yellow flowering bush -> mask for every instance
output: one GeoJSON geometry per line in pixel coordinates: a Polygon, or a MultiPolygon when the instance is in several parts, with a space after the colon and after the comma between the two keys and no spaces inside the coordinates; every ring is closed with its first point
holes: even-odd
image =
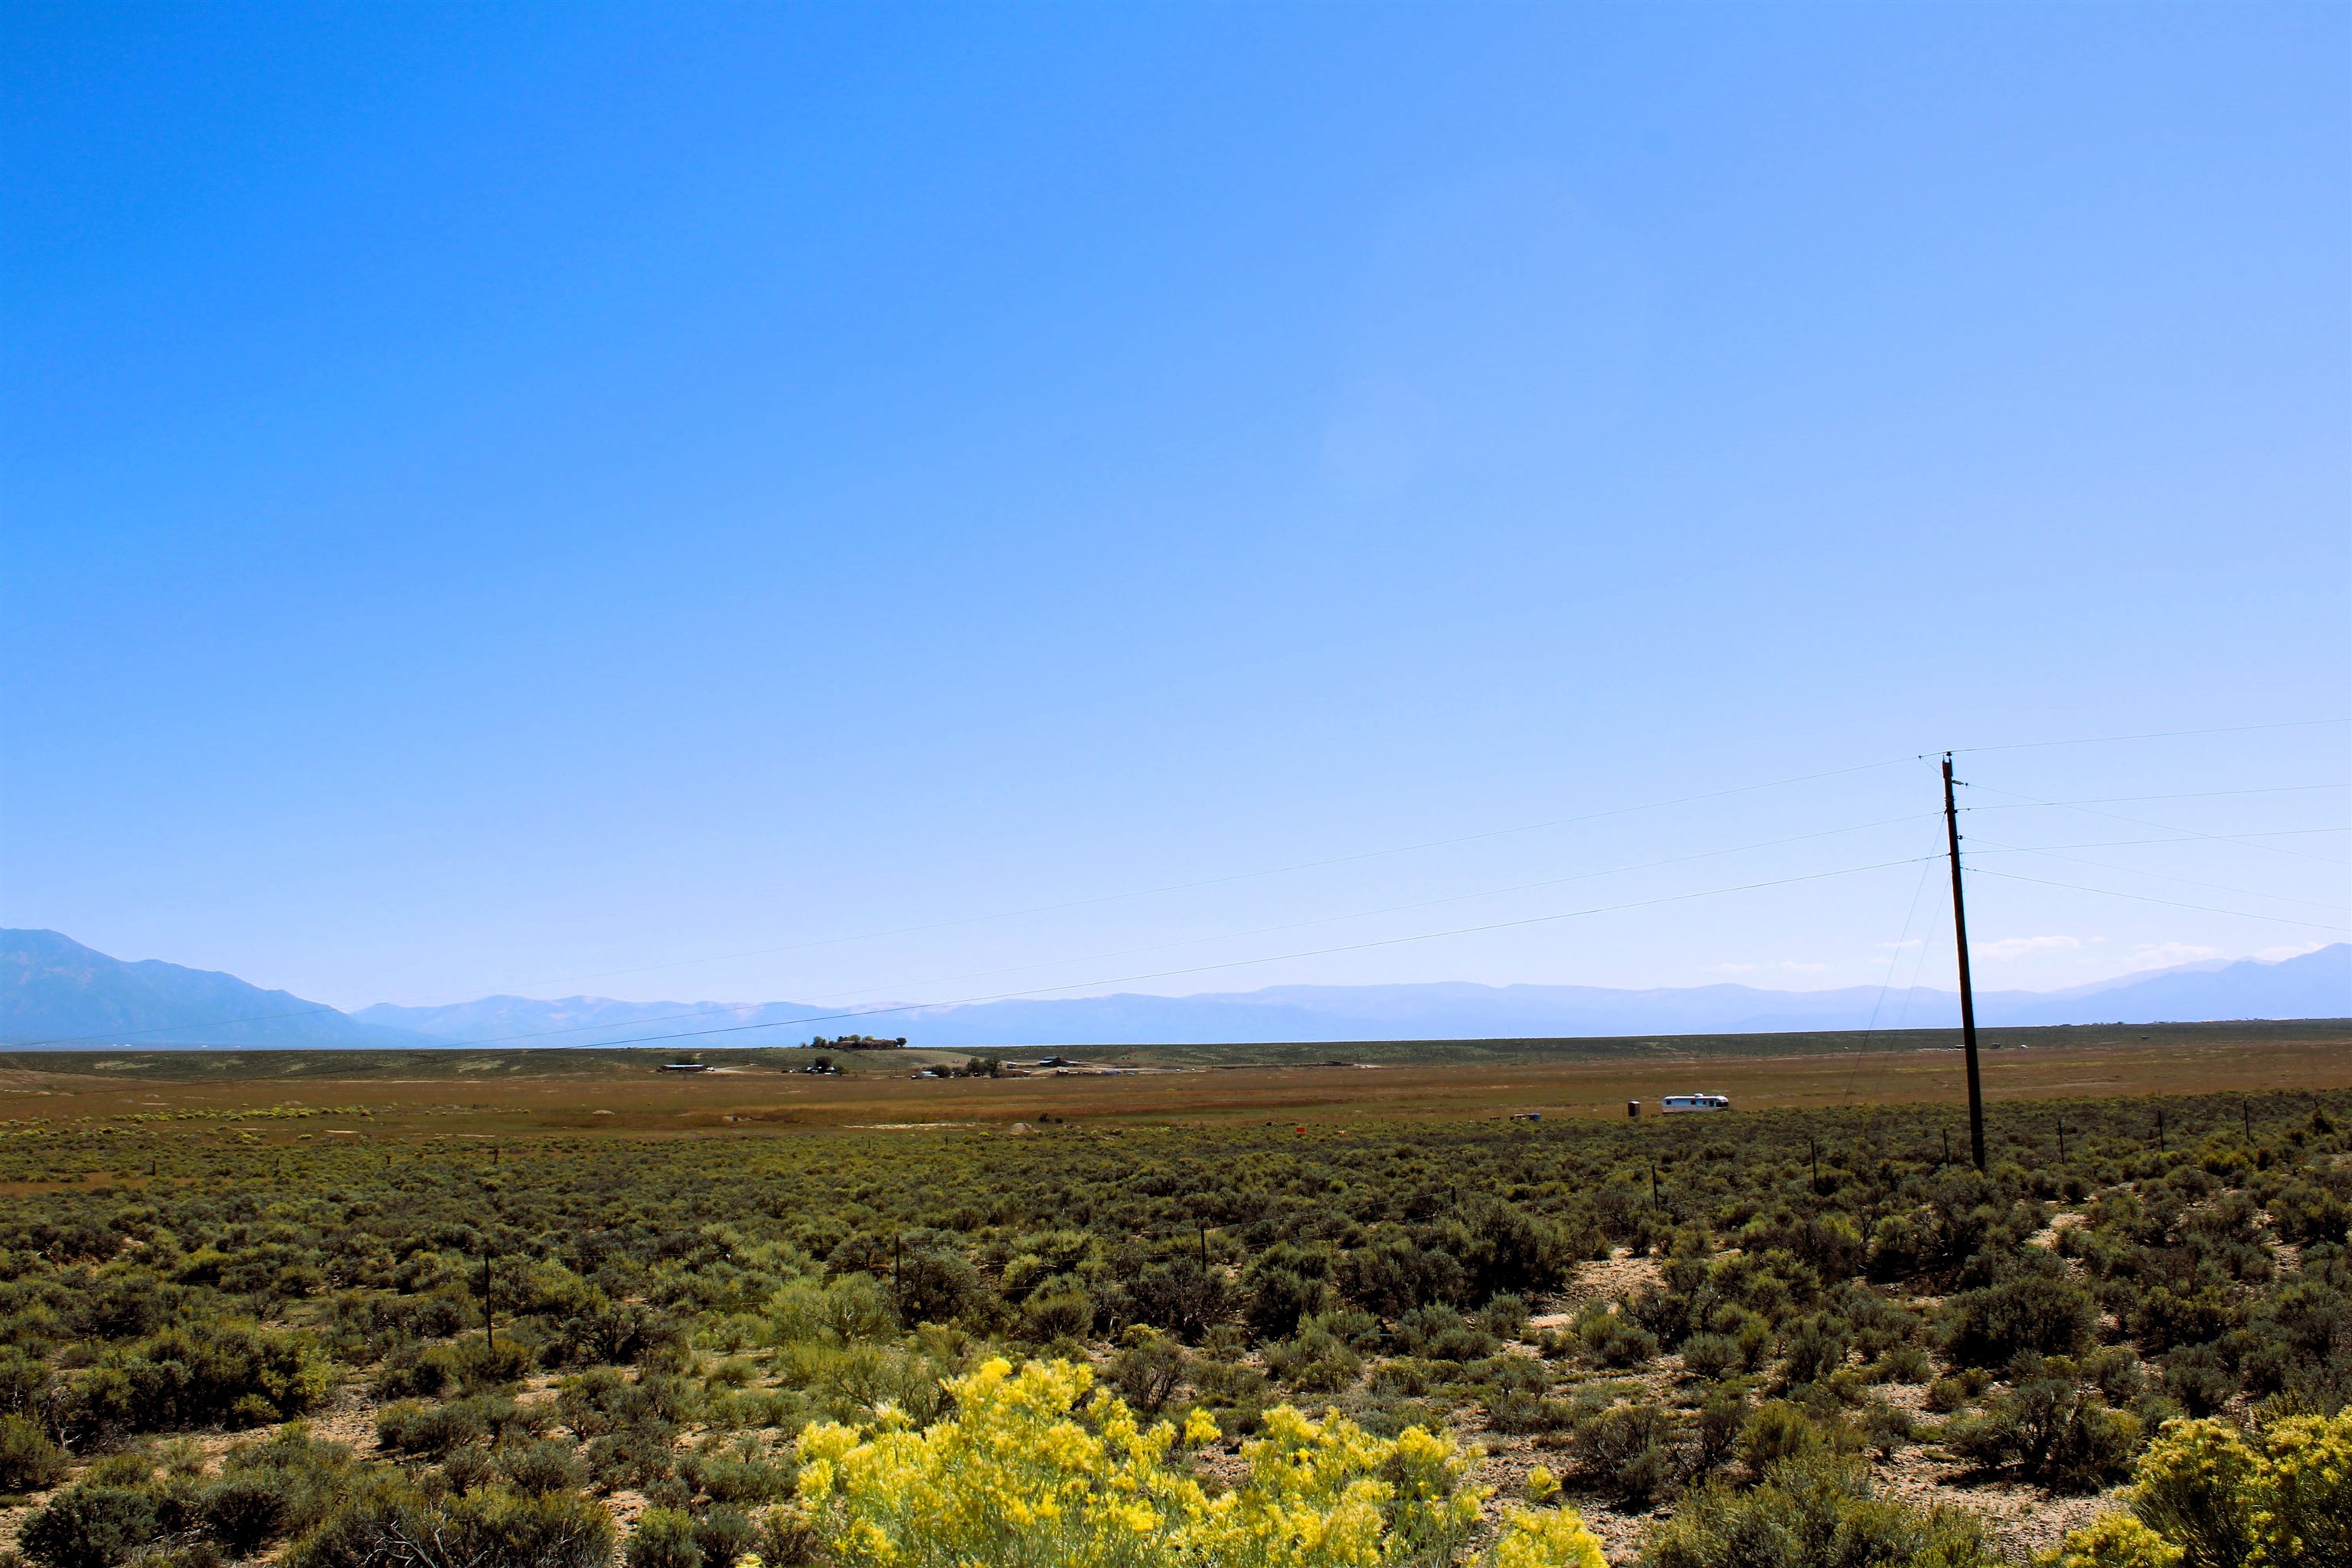
{"type": "Polygon", "coordinates": [[[2141,1521],[2180,1551],[2175,1561],[2197,1568],[2352,1568],[2352,1408],[2332,1417],[2297,1416],[2270,1422],[2250,1435],[2218,1418],[2168,1423],[2146,1452],[2136,1476],[2134,1508],[2141,1521]]]}
{"type": "MultiPolygon", "coordinates": [[[[842,1568],[1369,1568],[1449,1563],[1475,1526],[1485,1490],[1461,1484],[1466,1460],[1450,1438],[1415,1428],[1384,1440],[1336,1415],[1318,1422],[1286,1405],[1266,1413],[1264,1435],[1242,1445],[1243,1479],[1214,1497],[1195,1479],[1181,1449],[1217,1439],[1215,1423],[1197,1409],[1183,1425],[1143,1425],[1119,1398],[1093,1387],[1090,1369],[1061,1361],[1012,1364],[998,1358],[948,1384],[954,1414],[921,1430],[892,1411],[868,1428],[813,1425],[799,1438],[801,1520],[842,1568]]],[[[1571,1513],[1513,1518],[1490,1559],[1493,1568],[1600,1568],[1599,1546],[1571,1513]]]]}
{"type": "Polygon", "coordinates": [[[1607,1568],[1601,1543],[1573,1511],[1555,1509],[1539,1513],[1517,1512],[1509,1517],[1489,1559],[1492,1568],[1607,1568]]]}
{"type": "Polygon", "coordinates": [[[2040,1568],[2182,1568],[2184,1549],[2171,1543],[2130,1514],[2117,1512],[2103,1515],[2088,1526],[2068,1533],[2062,1547],[2036,1558],[2040,1568]]]}

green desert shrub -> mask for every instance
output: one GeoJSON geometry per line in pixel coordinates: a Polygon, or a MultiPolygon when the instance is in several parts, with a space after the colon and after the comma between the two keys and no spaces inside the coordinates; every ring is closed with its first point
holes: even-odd
{"type": "Polygon", "coordinates": [[[1576,1333],[1587,1355],[1602,1367],[1622,1368],[1642,1365],[1658,1353],[1658,1337],[1624,1312],[1611,1310],[1609,1304],[1598,1301],[1589,1304],[1576,1321],[1576,1333]]]}
{"type": "Polygon", "coordinates": [[[1979,1415],[1955,1418],[1941,1429],[1941,1442],[1953,1452],[1989,1467],[2013,1466],[2027,1478],[2060,1491],[2092,1491],[2126,1474],[2143,1434],[2136,1415],[2109,1408],[2098,1394],[2075,1384],[2071,1376],[2032,1375],[1990,1398],[1979,1415]]]}
{"type": "Polygon", "coordinates": [[[611,1517],[602,1505],[577,1494],[559,1492],[530,1497],[499,1488],[483,1488],[436,1500],[396,1480],[380,1479],[353,1497],[286,1552],[285,1568],[383,1568],[386,1564],[411,1563],[437,1568],[611,1568],[615,1535],[611,1517]]]}
{"type": "Polygon", "coordinates": [[[1670,1520],[1650,1532],[1642,1553],[1642,1568],[1842,1568],[1846,1565],[1883,1565],[1886,1568],[2002,1568],[2002,1562],[1972,1518],[1954,1509],[1922,1510],[1876,1492],[1864,1466],[1815,1454],[1780,1465],[1760,1483],[1745,1490],[1711,1481],[1690,1495],[1670,1520]]]}
{"type": "Polygon", "coordinates": [[[302,1415],[322,1403],[332,1384],[331,1370],[316,1343],[308,1334],[231,1323],[211,1327],[170,1328],[128,1347],[109,1347],[72,1383],[64,1417],[69,1430],[94,1436],[208,1426],[248,1426],[302,1415]]]}
{"type": "Polygon", "coordinates": [[[682,1510],[651,1508],[640,1516],[626,1545],[626,1568],[702,1568],[706,1560],[691,1516],[682,1510]]]}
{"type": "Polygon", "coordinates": [[[65,1452],[33,1422],[19,1415],[0,1415],[0,1494],[29,1492],[46,1489],[62,1478],[66,1468],[65,1452]]]}
{"type": "Polygon", "coordinates": [[[1809,1314],[1795,1321],[1782,1335],[1783,1374],[1788,1384],[1798,1385],[1822,1380],[1844,1363],[1852,1347],[1852,1337],[1845,1321],[1832,1314],[1809,1314]]]}
{"type": "Polygon", "coordinates": [[[58,1494],[26,1521],[19,1533],[19,1543],[26,1555],[44,1568],[113,1568],[152,1542],[158,1531],[155,1499],[143,1488],[82,1483],[58,1494]]]}
{"type": "Polygon", "coordinates": [[[1615,1489],[1628,1503],[1644,1506],[1671,1486],[1680,1468],[1673,1424],[1664,1412],[1654,1404],[1615,1405],[1577,1425],[1570,1446],[1583,1472],[1594,1481],[1615,1489]]]}
{"type": "Polygon", "coordinates": [[[1292,1339],[1269,1348],[1265,1354],[1267,1369],[1279,1380],[1304,1393],[1329,1394],[1352,1384],[1361,1369],[1361,1358],[1318,1319],[1304,1321],[1299,1331],[1292,1339]]]}
{"type": "Polygon", "coordinates": [[[1738,1342],[1727,1335],[1713,1333],[1694,1334],[1684,1342],[1681,1352],[1684,1367],[1694,1375],[1710,1381],[1720,1379],[1742,1366],[1744,1359],[1738,1342]]]}
{"type": "Polygon", "coordinates": [[[1398,1321],[1395,1331],[1397,1342],[1408,1354],[1430,1361],[1468,1362],[1492,1355],[1499,1346],[1494,1335],[1448,1305],[1432,1304],[1415,1308],[1398,1321]]]}
{"type": "Polygon", "coordinates": [[[2021,1352],[2073,1356],[2089,1345],[2097,1317],[2097,1307],[2086,1290],[2061,1273],[2038,1271],[2020,1274],[1998,1283],[1957,1294],[1947,1304],[1944,1329],[1946,1352],[1956,1362],[1969,1366],[2000,1369],[2021,1352]]]}

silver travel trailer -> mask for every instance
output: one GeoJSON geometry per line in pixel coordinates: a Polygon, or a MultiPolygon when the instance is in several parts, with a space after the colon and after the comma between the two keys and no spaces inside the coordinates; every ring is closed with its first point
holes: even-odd
{"type": "Polygon", "coordinates": [[[1661,1101],[1663,1111],[1667,1114],[1693,1112],[1727,1110],[1731,1104],[1729,1098],[1719,1094],[1702,1093],[1664,1096],[1661,1101]]]}

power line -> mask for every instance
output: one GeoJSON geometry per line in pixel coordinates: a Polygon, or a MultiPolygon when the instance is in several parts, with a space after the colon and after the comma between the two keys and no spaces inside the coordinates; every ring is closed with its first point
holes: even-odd
{"type": "Polygon", "coordinates": [[[2287,902],[2352,915],[2346,906],[2174,876],[2169,874],[2054,853],[2050,849],[2001,845],[1994,841],[1979,838],[1974,843],[1990,847],[1992,852],[2027,854],[2135,876],[2149,877],[2238,895],[2287,902]]]}
{"type": "Polygon", "coordinates": [[[2150,903],[2321,930],[2338,934],[2352,934],[2352,928],[2215,907],[2192,904],[2084,885],[2040,879],[1979,867],[1977,874],[2150,903]]]}
{"type": "Polygon", "coordinates": [[[1889,967],[1873,1007],[1863,1041],[1855,1047],[1846,1094],[1851,1099],[1857,1080],[1863,1056],[1874,1039],[1876,1024],[1905,949],[1910,926],[1936,858],[1930,855],[1922,858],[1920,873],[1890,956],[1889,967]]]}
{"type": "MultiPolygon", "coordinates": [[[[1965,811],[1979,811],[2025,808],[2026,805],[2067,807],[2095,805],[2313,792],[2352,788],[2352,783],[2334,782],[2319,784],[2109,797],[2095,797],[2068,801],[2046,801],[2030,796],[2021,796],[2021,804],[2012,805],[1981,805],[1960,808],[1965,811]]],[[[1996,789],[1996,793],[2015,795],[2019,792],[1996,789]]]]}
{"type": "Polygon", "coordinates": [[[1955,755],[2032,749],[2238,733],[2352,723],[2352,719],[2336,718],[2121,735],[2057,740],[1972,747],[1956,748],[1955,755]]]}
{"type": "Polygon", "coordinates": [[[2031,847],[2034,850],[2054,850],[2179,844],[2208,840],[2224,842],[2271,837],[2312,836],[2352,833],[2352,825],[2326,827],[2261,831],[2238,834],[2216,835],[2188,833],[2163,838],[2137,838],[2130,840],[2110,840],[2031,847]]]}
{"type": "MultiPolygon", "coordinates": [[[[694,1031],[679,1031],[602,1043],[604,1047],[614,1047],[924,1010],[928,1008],[971,1005],[1102,985],[1122,984],[1360,951],[1545,923],[1851,875],[1916,863],[1916,857],[1867,865],[1611,905],[1291,952],[925,1003],[902,1004],[694,1031]]],[[[456,1041],[451,1047],[492,1043],[485,1041],[456,1041]]]]}
{"type": "MultiPolygon", "coordinates": [[[[2070,809],[2084,815],[2158,829],[2189,838],[2242,843],[2247,847],[2301,859],[2307,859],[2332,865],[2338,863],[2334,858],[2315,855],[2281,846],[2252,841],[2259,836],[2211,834],[2135,816],[2091,809],[2090,803],[2051,801],[1988,784],[1973,786],[2010,796],[2026,805],[2070,809]]],[[[2022,806],[1990,805],[1967,808],[1970,810],[2019,809],[2022,806]]],[[[2285,786],[2289,789],[2308,789],[2343,786],[2285,786]]]]}

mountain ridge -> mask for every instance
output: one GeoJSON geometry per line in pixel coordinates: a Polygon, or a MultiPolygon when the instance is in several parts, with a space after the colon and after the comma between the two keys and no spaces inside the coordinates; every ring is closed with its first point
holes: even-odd
{"type": "Polygon", "coordinates": [[[160,1046],[369,1047],[438,1045],[432,1038],[360,1019],[282,990],[265,990],[223,972],[197,970],[159,960],[123,961],[99,952],[55,931],[10,929],[0,931],[0,1042],[58,1046],[144,1044],[160,1046]]]}
{"type": "MultiPolygon", "coordinates": [[[[815,1034],[877,1032],[941,1048],[1076,1045],[1116,1041],[1137,1045],[1606,1036],[1957,1026],[1957,996],[1933,988],[1776,991],[1734,984],[1643,989],[1452,982],[1359,986],[1278,985],[1248,992],[1169,997],[1137,994],[844,1011],[795,1003],[629,1002],[583,996],[549,1000],[499,994],[439,1007],[373,1005],[347,1013],[222,974],[152,960],[121,962],[50,931],[0,931],[0,1044],[67,1047],[80,1046],[441,1047],[505,1045],[588,1046],[696,1040],[761,1045],[796,1043],[815,1034]]],[[[2352,944],[2337,943],[2289,960],[2193,963],[2064,992],[1980,991],[1978,1017],[1988,1026],[2352,1016],[2352,944]]]]}

